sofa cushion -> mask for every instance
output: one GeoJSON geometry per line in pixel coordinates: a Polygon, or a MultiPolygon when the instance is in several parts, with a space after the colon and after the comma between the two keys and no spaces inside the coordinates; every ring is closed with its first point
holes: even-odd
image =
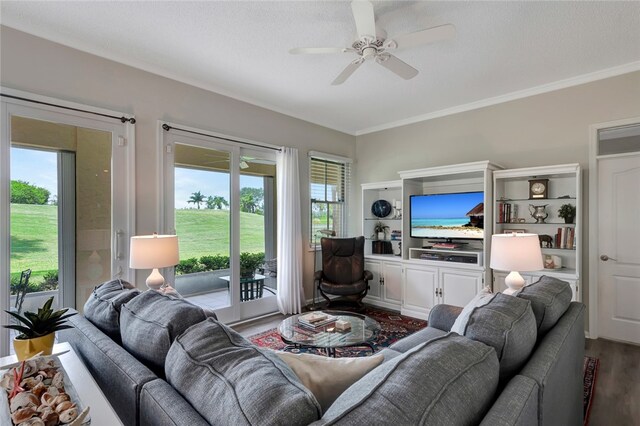
{"type": "Polygon", "coordinates": [[[292,369],[303,385],[312,392],[325,412],[340,394],[370,371],[382,363],[384,356],[380,355],[374,355],[365,357],[345,358],[337,358],[305,353],[298,354],[281,351],[275,353],[292,369]]]}
{"type": "Polygon", "coordinates": [[[516,296],[530,301],[537,325],[538,329],[538,335],[541,336],[545,334],[553,327],[568,308],[572,298],[572,292],[569,283],[552,277],[542,276],[538,281],[524,287],[518,292],[516,296]]]}
{"type": "Polygon", "coordinates": [[[440,337],[448,333],[436,328],[431,327],[427,327],[404,338],[392,344],[389,348],[395,351],[403,353],[419,345],[435,338],[440,337]]]}
{"type": "Polygon", "coordinates": [[[234,331],[212,319],[208,319],[193,326],[175,340],[167,356],[165,368],[167,381],[211,424],[248,425],[306,425],[319,418],[321,409],[314,396],[301,383],[293,371],[273,351],[255,346],[234,331]]]}
{"type": "Polygon", "coordinates": [[[121,310],[120,325],[123,347],[163,377],[165,358],[174,339],[185,331],[189,327],[210,317],[215,318],[215,314],[191,303],[184,299],[160,293],[153,290],[148,290],[135,297],[123,306],[121,310]]]}
{"type": "Polygon", "coordinates": [[[372,424],[405,425],[463,425],[478,424],[491,406],[498,383],[499,364],[493,348],[460,336],[453,332],[417,346],[404,354],[382,364],[346,390],[329,409],[318,424],[329,424],[368,425],[372,424]]]}
{"type": "Polygon", "coordinates": [[[470,316],[471,314],[476,308],[481,307],[489,303],[495,296],[487,286],[482,291],[477,294],[463,309],[454,322],[450,330],[451,331],[463,335],[470,316]]]}
{"type": "Polygon", "coordinates": [[[463,334],[469,338],[492,346],[496,351],[500,364],[500,381],[504,384],[519,371],[526,361],[535,345],[537,336],[536,321],[528,300],[507,295],[498,292],[488,304],[474,309],[471,313],[463,334]]]}
{"type": "Polygon", "coordinates": [[[121,341],[120,330],[120,323],[119,319],[121,306],[129,301],[141,292],[126,280],[114,279],[95,287],[92,293],[85,304],[83,312],[86,319],[88,320],[113,340],[119,343],[121,341]]]}

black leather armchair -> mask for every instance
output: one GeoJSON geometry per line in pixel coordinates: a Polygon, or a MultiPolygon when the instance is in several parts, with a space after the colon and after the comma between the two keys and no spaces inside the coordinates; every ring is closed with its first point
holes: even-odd
{"type": "Polygon", "coordinates": [[[315,282],[320,293],[331,306],[331,300],[328,294],[341,296],[340,300],[354,301],[359,307],[363,307],[361,302],[369,290],[369,282],[373,277],[372,272],[364,270],[364,244],[365,240],[363,236],[354,238],[321,238],[322,258],[322,270],[315,272],[315,282]]]}

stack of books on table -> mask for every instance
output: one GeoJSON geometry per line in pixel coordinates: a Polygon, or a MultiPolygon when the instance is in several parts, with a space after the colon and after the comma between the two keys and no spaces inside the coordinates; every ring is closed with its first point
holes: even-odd
{"type": "Polygon", "coordinates": [[[335,322],[337,319],[337,317],[323,313],[317,312],[313,312],[299,317],[298,321],[301,325],[309,327],[318,327],[326,325],[335,322]]]}

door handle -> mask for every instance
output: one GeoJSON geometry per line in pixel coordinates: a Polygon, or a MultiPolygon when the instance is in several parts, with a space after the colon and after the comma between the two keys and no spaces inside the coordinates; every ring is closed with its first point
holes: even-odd
{"type": "Polygon", "coordinates": [[[125,257],[124,256],[122,252],[122,244],[121,239],[124,235],[124,231],[120,229],[115,232],[115,242],[114,259],[117,260],[121,260],[125,257]]]}
{"type": "Polygon", "coordinates": [[[616,261],[618,260],[613,258],[612,258],[604,254],[600,256],[600,260],[605,261],[611,260],[616,261]]]}

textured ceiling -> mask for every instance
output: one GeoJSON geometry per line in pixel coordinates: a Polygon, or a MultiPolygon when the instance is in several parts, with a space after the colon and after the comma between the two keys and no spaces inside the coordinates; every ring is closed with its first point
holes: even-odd
{"type": "Polygon", "coordinates": [[[339,130],[356,134],[480,101],[627,64],[634,68],[640,63],[640,2],[374,2],[377,26],[392,36],[448,23],[456,25],[457,33],[454,39],[395,53],[398,57],[421,71],[414,79],[405,81],[374,63],[366,63],[342,86],[330,86],[331,82],[355,56],[351,54],[319,55],[289,55],[288,50],[294,47],[348,47],[355,38],[355,28],[349,2],[311,1],[299,2],[25,2],[1,1],[0,23],[38,36],[339,130]]]}

